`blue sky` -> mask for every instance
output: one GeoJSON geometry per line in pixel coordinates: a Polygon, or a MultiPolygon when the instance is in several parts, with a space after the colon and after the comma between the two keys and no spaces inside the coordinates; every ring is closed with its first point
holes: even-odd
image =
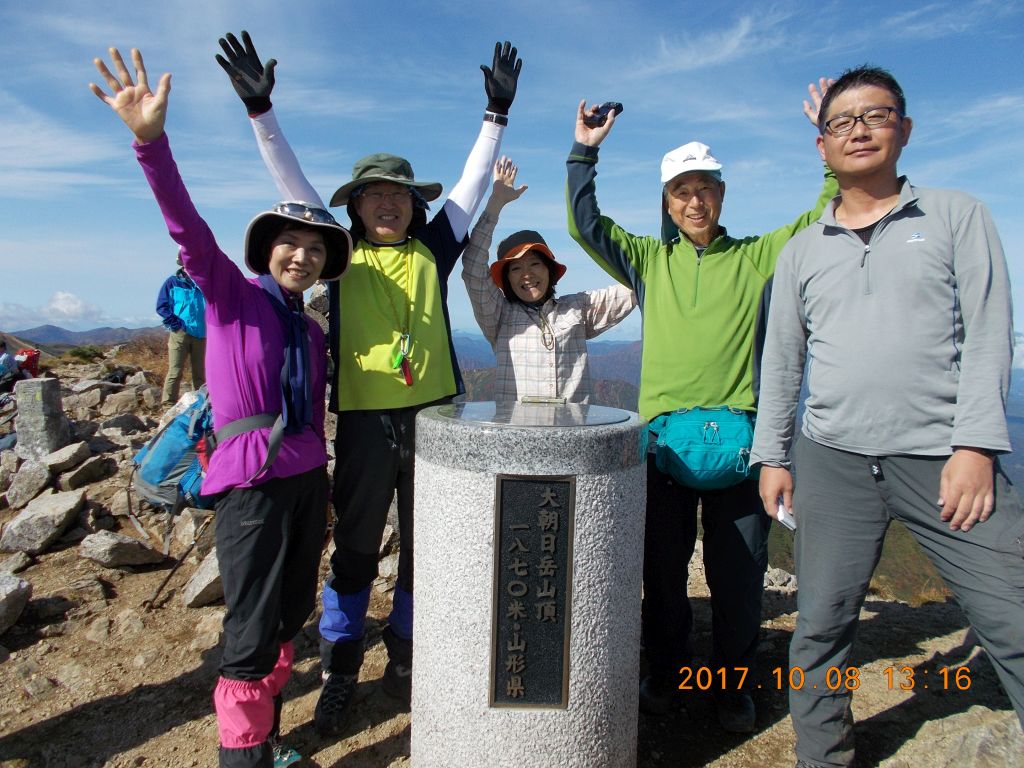
{"type": "MultiPolygon", "coordinates": [[[[128,130],[85,87],[98,77],[90,61],[111,46],[142,49],[154,83],[164,70],[174,73],[167,133],[192,196],[226,252],[238,261],[247,220],[276,200],[276,191],[260,160],[243,108],[213,58],[222,33],[249,29],[262,56],[279,59],[274,107],[309,177],[324,198],[349,177],[353,161],[371,152],[388,151],[410,158],[418,177],[453,185],[477,133],[485,101],[479,64],[490,62],[495,40],[511,39],[525,64],[502,149],[518,163],[527,194],[505,209],[497,236],[522,228],[539,229],[569,270],[559,287],[562,294],[603,285],[608,281],[566,234],[563,171],[578,101],[621,100],[626,109],[603,147],[597,187],[602,210],[636,234],[658,231],[659,161],[666,151],[693,139],[705,141],[723,163],[728,188],[722,221],[735,236],[766,231],[795,217],[817,197],[822,177],[813,131],[800,109],[809,82],[868,61],[889,68],[902,83],[916,127],[900,167],[918,185],[962,188],[988,203],[999,228],[1013,278],[1016,328],[1024,331],[1024,218],[1020,213],[1024,174],[1024,3],[957,0],[912,4],[886,2],[624,3],[609,0],[397,3],[166,0],[149,8],[81,2],[3,3],[0,20],[5,33],[5,76],[0,83],[0,329],[13,330],[50,322],[73,330],[105,325],[155,325],[155,292],[174,267],[175,250],[133,156],[128,130]]],[[[454,328],[476,330],[457,272],[450,293],[454,328]]],[[[606,338],[639,338],[639,318],[635,313],[606,338]]]]}

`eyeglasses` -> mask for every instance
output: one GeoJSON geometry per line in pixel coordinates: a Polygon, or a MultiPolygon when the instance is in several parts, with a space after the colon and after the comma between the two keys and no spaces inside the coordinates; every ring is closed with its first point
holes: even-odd
{"type": "Polygon", "coordinates": [[[857,122],[862,122],[869,130],[886,124],[894,112],[898,117],[902,117],[896,107],[875,107],[855,116],[849,115],[841,115],[824,122],[824,126],[833,136],[844,135],[852,132],[857,122]]]}
{"type": "Polygon", "coordinates": [[[338,226],[337,222],[331,214],[322,208],[311,206],[305,203],[299,202],[279,202],[273,206],[272,212],[314,223],[327,224],[338,226]]]}
{"type": "Polygon", "coordinates": [[[406,189],[387,192],[379,191],[362,191],[357,195],[366,199],[373,204],[378,204],[386,201],[398,204],[410,200],[412,196],[411,190],[406,189]]]}

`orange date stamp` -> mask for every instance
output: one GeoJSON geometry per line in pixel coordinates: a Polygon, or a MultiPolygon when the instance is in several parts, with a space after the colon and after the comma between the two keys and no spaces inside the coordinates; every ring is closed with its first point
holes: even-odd
{"type": "MultiPolygon", "coordinates": [[[[971,669],[965,666],[952,667],[944,666],[934,670],[907,665],[887,667],[880,671],[888,690],[912,691],[916,688],[931,688],[948,691],[968,691],[972,686],[971,669]]],[[[747,688],[784,690],[823,689],[831,691],[854,691],[860,688],[867,674],[858,667],[850,666],[844,668],[829,666],[821,683],[810,683],[802,667],[774,668],[767,683],[752,684],[747,688]]],[[[749,668],[740,666],[712,668],[705,666],[694,667],[684,666],[679,669],[680,681],[677,689],[684,691],[742,690],[747,682],[749,668]]]]}

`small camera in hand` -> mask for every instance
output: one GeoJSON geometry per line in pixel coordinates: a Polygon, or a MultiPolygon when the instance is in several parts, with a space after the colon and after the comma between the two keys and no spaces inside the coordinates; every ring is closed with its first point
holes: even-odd
{"type": "Polygon", "coordinates": [[[596,113],[585,115],[583,119],[584,124],[589,127],[598,127],[602,126],[607,122],[607,118],[610,113],[614,113],[616,116],[623,111],[623,104],[616,102],[606,102],[599,107],[596,113]]]}

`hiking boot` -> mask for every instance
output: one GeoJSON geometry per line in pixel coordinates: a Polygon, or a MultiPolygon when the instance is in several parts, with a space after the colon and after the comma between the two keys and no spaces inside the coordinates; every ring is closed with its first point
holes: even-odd
{"type": "Polygon", "coordinates": [[[386,666],[382,680],[382,689],[390,696],[400,701],[407,709],[411,703],[412,669],[412,641],[398,637],[389,626],[382,633],[382,639],[388,651],[389,660],[386,666]]]}
{"type": "Polygon", "coordinates": [[[740,691],[721,691],[714,696],[719,723],[724,730],[733,733],[749,733],[754,731],[756,726],[756,713],[753,701],[750,695],[740,691]]]}
{"type": "Polygon", "coordinates": [[[302,760],[301,755],[293,749],[283,744],[278,740],[271,740],[273,752],[273,764],[274,768],[284,768],[299,762],[302,760]]]}
{"type": "Polygon", "coordinates": [[[639,699],[639,707],[641,711],[649,715],[664,716],[672,709],[678,698],[678,686],[671,678],[658,675],[647,675],[640,684],[639,699]]]}
{"type": "Polygon", "coordinates": [[[385,693],[399,701],[408,708],[411,703],[412,668],[390,660],[386,666],[382,680],[382,688],[385,693]]]}
{"type": "Polygon", "coordinates": [[[338,736],[344,728],[352,700],[355,694],[358,679],[357,675],[345,675],[338,673],[331,673],[326,676],[314,714],[314,727],[319,736],[326,738],[338,736]]]}

